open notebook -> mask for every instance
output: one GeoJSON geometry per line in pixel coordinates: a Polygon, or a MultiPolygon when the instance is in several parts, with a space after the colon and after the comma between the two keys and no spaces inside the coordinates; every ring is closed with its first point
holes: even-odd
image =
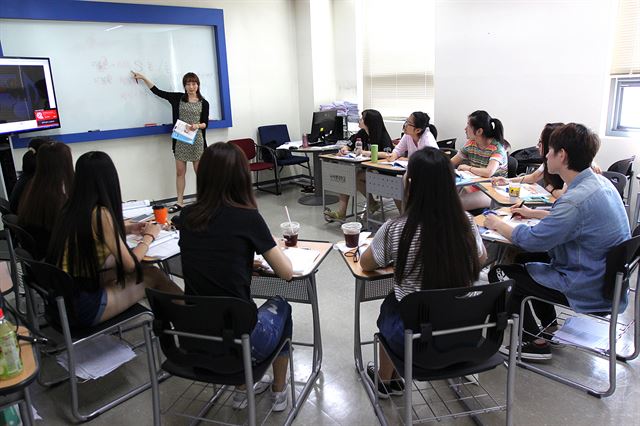
{"type": "MultiPolygon", "coordinates": [[[[506,243],[510,243],[507,239],[497,232],[483,227],[479,227],[479,230],[483,239],[490,241],[497,241],[506,243]]],[[[509,215],[502,220],[513,228],[519,225],[533,226],[539,223],[541,221],[538,219],[533,219],[511,218],[509,215]]]]}
{"type": "MultiPolygon", "coordinates": [[[[293,271],[294,275],[306,275],[312,272],[316,260],[320,254],[320,251],[311,249],[292,247],[288,247],[283,250],[284,254],[288,257],[292,264],[293,271]]],[[[266,271],[273,273],[273,271],[270,266],[262,256],[256,254],[254,258],[255,260],[260,262],[263,269],[266,271]]]]}

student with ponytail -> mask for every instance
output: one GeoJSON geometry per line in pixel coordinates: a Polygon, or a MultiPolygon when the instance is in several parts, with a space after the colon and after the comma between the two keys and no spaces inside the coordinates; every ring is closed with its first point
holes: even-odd
{"type": "MultiPolygon", "coordinates": [[[[452,164],[460,171],[468,171],[480,177],[507,176],[507,155],[504,144],[504,131],[502,123],[499,119],[491,117],[486,111],[478,110],[469,115],[465,131],[468,141],[464,146],[451,160],[452,164]]],[[[489,207],[490,203],[490,198],[475,188],[467,187],[461,195],[463,207],[467,210],[489,207]]]]}

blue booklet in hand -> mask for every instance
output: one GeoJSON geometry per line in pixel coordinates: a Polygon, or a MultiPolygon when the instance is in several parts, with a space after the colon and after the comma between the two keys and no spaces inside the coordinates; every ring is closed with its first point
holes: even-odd
{"type": "Polygon", "coordinates": [[[171,136],[172,138],[185,143],[192,144],[194,143],[197,134],[197,130],[190,130],[189,125],[185,122],[181,120],[177,120],[176,124],[174,126],[173,131],[171,136]]]}

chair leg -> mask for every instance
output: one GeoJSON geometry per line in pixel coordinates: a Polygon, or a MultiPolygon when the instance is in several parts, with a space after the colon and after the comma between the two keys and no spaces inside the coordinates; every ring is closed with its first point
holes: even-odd
{"type": "Polygon", "coordinates": [[[412,373],[413,347],[412,330],[405,330],[404,339],[405,346],[404,369],[405,391],[404,389],[405,404],[404,411],[405,425],[409,425],[412,424],[412,390],[413,384],[412,373]]]}
{"type": "Polygon", "coordinates": [[[255,397],[253,385],[254,385],[251,357],[251,348],[248,333],[241,336],[242,342],[242,346],[243,362],[245,374],[245,382],[247,395],[248,421],[250,426],[256,426],[256,416],[255,397]]]}
{"type": "Polygon", "coordinates": [[[153,416],[153,422],[154,426],[160,426],[161,422],[160,413],[159,388],[157,373],[157,369],[155,361],[155,354],[154,347],[151,335],[151,328],[148,323],[144,325],[144,332],[145,346],[147,354],[147,361],[151,385],[153,416]]]}
{"type": "Polygon", "coordinates": [[[276,182],[276,195],[281,195],[281,187],[279,174],[277,166],[274,166],[274,174],[276,182]]]}
{"type": "Polygon", "coordinates": [[[513,415],[512,410],[513,406],[515,383],[517,336],[516,330],[519,330],[519,316],[514,314],[511,320],[510,335],[510,341],[509,362],[507,374],[506,406],[506,422],[507,426],[511,426],[513,423],[513,415]]]}

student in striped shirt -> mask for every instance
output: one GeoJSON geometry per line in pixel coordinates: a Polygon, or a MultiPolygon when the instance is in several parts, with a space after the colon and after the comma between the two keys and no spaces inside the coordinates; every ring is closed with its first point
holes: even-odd
{"type": "MultiPolygon", "coordinates": [[[[505,148],[506,142],[503,137],[504,131],[501,121],[496,118],[492,118],[486,111],[478,110],[469,115],[465,131],[468,140],[464,147],[450,160],[459,171],[468,171],[480,177],[507,176],[507,153],[505,148]]],[[[467,210],[489,207],[491,201],[489,197],[474,187],[467,187],[461,195],[463,207],[467,210]]]]}
{"type": "MultiPolygon", "coordinates": [[[[399,301],[409,293],[422,290],[470,286],[478,278],[481,265],[486,259],[486,250],[472,217],[463,210],[455,185],[455,175],[452,165],[447,156],[438,149],[428,147],[417,151],[410,157],[404,183],[405,191],[403,203],[405,207],[401,216],[387,221],[377,232],[370,247],[364,253],[360,261],[363,270],[368,271],[395,264],[395,281],[394,290],[383,302],[377,324],[381,332],[395,353],[402,355],[404,350],[404,328],[398,309],[399,301]]],[[[382,383],[377,392],[384,399],[390,394],[402,394],[403,385],[400,380],[393,380],[393,365],[381,348],[379,373],[382,383]]],[[[374,374],[373,365],[367,369],[371,378],[374,374]]]]}

